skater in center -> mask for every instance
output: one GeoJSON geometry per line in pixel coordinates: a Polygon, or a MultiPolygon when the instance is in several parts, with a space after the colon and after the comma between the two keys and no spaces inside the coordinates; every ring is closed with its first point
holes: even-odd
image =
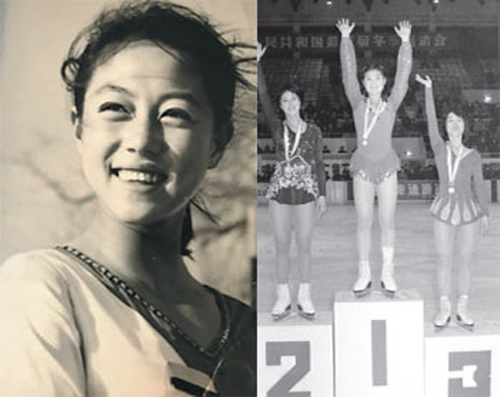
{"type": "Polygon", "coordinates": [[[357,217],[358,277],[353,287],[356,296],[362,296],[370,290],[372,283],[372,276],[369,258],[371,245],[371,232],[375,194],[377,194],[379,223],[381,230],[381,244],[383,263],[380,281],[382,291],[392,298],[398,288],[394,278],[395,213],[398,189],[397,172],[400,168],[400,161],[392,145],[392,133],[397,111],[405,96],[408,89],[408,82],[412,66],[412,48],[410,42],[412,26],[408,21],[401,21],[394,29],[401,40],[397,61],[397,69],[393,86],[389,94],[386,71],[383,65],[371,64],[363,69],[361,78],[362,86],[358,80],[355,49],[350,37],[355,25],[347,19],[341,19],[335,24],[341,35],[340,55],[342,74],[342,79],[346,95],[352,108],[357,140],[357,148],[352,157],[350,166],[353,177],[354,200],[357,217]]]}

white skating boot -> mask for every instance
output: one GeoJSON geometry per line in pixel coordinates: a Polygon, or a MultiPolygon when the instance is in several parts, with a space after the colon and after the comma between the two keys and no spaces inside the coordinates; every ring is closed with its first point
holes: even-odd
{"type": "Polygon", "coordinates": [[[367,294],[371,287],[371,273],[369,263],[368,261],[360,261],[358,267],[358,277],[353,287],[353,291],[356,297],[361,297],[367,294]]]}
{"type": "Polygon", "coordinates": [[[297,304],[298,314],[302,317],[311,320],[315,317],[315,309],[311,299],[311,283],[300,283],[298,293],[297,304]]]}
{"type": "Polygon", "coordinates": [[[386,295],[392,298],[395,294],[397,290],[397,286],[394,277],[394,260],[393,262],[394,254],[394,247],[382,247],[383,260],[383,264],[381,278],[381,284],[382,292],[386,295]]]}
{"type": "Polygon", "coordinates": [[[441,296],[439,304],[439,311],[436,315],[433,322],[436,328],[441,329],[445,327],[449,324],[451,316],[451,304],[448,296],[441,296]]]}
{"type": "Polygon", "coordinates": [[[272,316],[274,321],[280,320],[286,317],[290,314],[291,310],[291,302],[289,288],[288,284],[277,284],[277,298],[275,303],[272,309],[272,316]]]}
{"type": "Polygon", "coordinates": [[[457,324],[467,329],[472,329],[475,325],[474,321],[471,317],[468,308],[468,295],[462,295],[458,297],[457,308],[456,318],[457,324]]]}

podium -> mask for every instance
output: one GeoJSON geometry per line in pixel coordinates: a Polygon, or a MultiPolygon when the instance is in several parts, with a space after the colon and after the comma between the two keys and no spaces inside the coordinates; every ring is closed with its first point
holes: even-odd
{"type": "Polygon", "coordinates": [[[488,327],[478,324],[477,329],[471,332],[458,329],[452,324],[449,328],[439,332],[428,332],[425,342],[425,358],[426,397],[489,397],[500,396],[500,335],[496,326],[494,333],[488,332],[488,327]]]}
{"type": "Polygon", "coordinates": [[[258,319],[258,397],[333,397],[333,349],[332,316],[330,312],[319,312],[312,321],[301,318],[295,314],[278,322],[274,322],[269,313],[260,313],[258,319]]]}
{"type": "Polygon", "coordinates": [[[295,315],[278,322],[272,321],[270,313],[259,313],[258,340],[258,397],[264,397],[434,397],[500,397],[500,324],[479,322],[473,331],[464,330],[453,321],[444,330],[436,330],[431,322],[424,322],[424,304],[419,294],[413,291],[400,291],[392,299],[375,290],[370,295],[357,299],[352,292],[339,292],[335,294],[333,313],[319,312],[315,321],[308,321],[295,315]]]}
{"type": "Polygon", "coordinates": [[[394,298],[387,298],[378,291],[374,291],[362,298],[356,298],[352,292],[340,292],[334,295],[335,385],[336,397],[350,397],[355,396],[372,397],[424,397],[424,352],[423,301],[416,292],[406,291],[398,292],[394,298]]]}

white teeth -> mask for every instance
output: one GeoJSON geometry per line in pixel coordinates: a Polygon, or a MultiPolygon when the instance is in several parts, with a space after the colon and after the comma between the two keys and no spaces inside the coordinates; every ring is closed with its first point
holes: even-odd
{"type": "Polygon", "coordinates": [[[160,175],[156,173],[140,171],[122,169],[117,171],[117,176],[121,179],[128,182],[141,182],[150,184],[154,184],[158,183],[162,179],[160,175]]]}

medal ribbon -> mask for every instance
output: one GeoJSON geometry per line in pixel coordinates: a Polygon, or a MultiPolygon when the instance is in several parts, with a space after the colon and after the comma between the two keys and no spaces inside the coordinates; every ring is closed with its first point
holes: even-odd
{"type": "Polygon", "coordinates": [[[449,143],[448,143],[447,148],[447,164],[449,180],[449,184],[450,188],[454,187],[456,177],[459,165],[461,161],[465,156],[464,155],[464,146],[461,146],[458,153],[455,158],[455,160],[452,165],[452,150],[449,143]]]}
{"type": "Polygon", "coordinates": [[[302,127],[302,124],[300,124],[295,136],[294,144],[291,151],[289,151],[290,142],[289,133],[289,129],[285,121],[283,122],[284,128],[284,138],[285,152],[285,156],[288,163],[290,159],[296,151],[298,147],[301,137],[302,133],[304,132],[301,127],[302,127]]]}
{"type": "Polygon", "coordinates": [[[385,110],[387,103],[388,102],[382,101],[382,102],[375,111],[372,119],[370,124],[368,126],[368,116],[371,108],[369,105],[368,99],[367,101],[367,105],[365,111],[364,126],[364,130],[363,135],[362,137],[364,141],[367,141],[372,131],[377,120],[381,113],[385,110]]]}

